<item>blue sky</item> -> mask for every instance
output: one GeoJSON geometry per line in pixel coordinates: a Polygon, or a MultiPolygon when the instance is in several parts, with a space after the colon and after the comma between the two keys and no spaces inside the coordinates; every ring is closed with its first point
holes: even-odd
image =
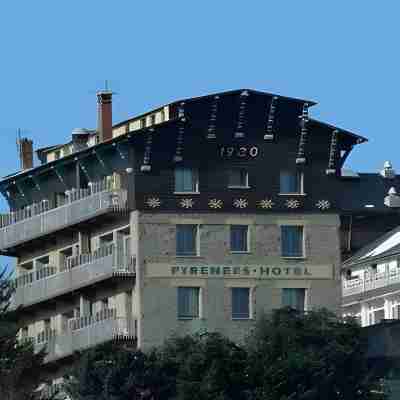
{"type": "Polygon", "coordinates": [[[17,128],[22,128],[38,147],[65,141],[74,127],[96,127],[96,92],[107,78],[118,95],[114,102],[114,123],[156,106],[180,98],[200,95],[211,92],[246,87],[314,100],[320,103],[310,111],[313,116],[354,131],[369,138],[371,142],[358,146],[347,165],[361,171],[377,171],[388,158],[400,170],[396,155],[400,140],[397,124],[399,83],[398,20],[400,5],[394,2],[308,1],[175,1],[25,1],[2,1],[0,7],[1,69],[0,126],[1,155],[0,176],[18,169],[15,137],[17,128]]]}

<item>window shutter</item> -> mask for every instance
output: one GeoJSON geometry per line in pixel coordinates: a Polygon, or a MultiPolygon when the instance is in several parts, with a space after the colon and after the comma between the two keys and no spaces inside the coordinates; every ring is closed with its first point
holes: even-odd
{"type": "Polygon", "coordinates": [[[197,318],[199,315],[199,288],[191,287],[178,287],[178,317],[183,318],[197,318]]]}
{"type": "Polygon", "coordinates": [[[303,288],[286,288],[282,289],[282,305],[284,306],[288,306],[300,311],[304,311],[305,301],[305,289],[303,288]]]}
{"type": "Polygon", "coordinates": [[[281,238],[282,256],[291,257],[299,257],[303,256],[303,226],[281,226],[281,238]]]}
{"type": "Polygon", "coordinates": [[[250,291],[249,288],[232,288],[232,318],[249,318],[249,295],[250,291]]]}

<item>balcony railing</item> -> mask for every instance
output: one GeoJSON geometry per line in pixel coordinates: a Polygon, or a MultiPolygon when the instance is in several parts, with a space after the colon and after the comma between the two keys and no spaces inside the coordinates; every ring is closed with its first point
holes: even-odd
{"type": "MultiPolygon", "coordinates": [[[[68,328],[64,333],[48,335],[47,340],[39,343],[37,340],[34,340],[34,345],[35,351],[40,351],[44,346],[48,354],[45,358],[45,362],[53,361],[73,354],[73,352],[83,350],[111,340],[136,340],[136,326],[134,318],[120,317],[116,317],[116,311],[110,309],[108,313],[104,310],[102,317],[87,319],[90,323],[84,324],[77,329],[68,328]]],[[[70,321],[72,326],[72,319],[70,321]]]]}
{"type": "Polygon", "coordinates": [[[343,280],[342,291],[343,296],[347,296],[355,294],[359,294],[375,289],[392,285],[400,282],[400,269],[397,269],[386,272],[378,273],[366,273],[364,278],[360,278],[347,280],[343,280]]]}
{"type": "Polygon", "coordinates": [[[94,186],[90,189],[71,190],[66,197],[66,204],[52,209],[49,208],[49,203],[45,201],[39,204],[34,204],[22,210],[1,216],[0,221],[0,249],[5,250],[26,241],[30,240],[91,218],[97,215],[112,211],[119,211],[126,208],[127,198],[127,192],[123,189],[113,189],[108,184],[94,186]]]}
{"type": "Polygon", "coordinates": [[[69,292],[102,280],[107,279],[113,276],[134,276],[136,260],[134,256],[127,255],[118,250],[112,245],[89,254],[83,254],[67,259],[60,273],[49,273],[56,270],[51,267],[45,267],[49,272],[46,274],[36,271],[17,278],[14,282],[15,290],[12,297],[11,308],[14,309],[20,306],[28,306],[69,292]]]}

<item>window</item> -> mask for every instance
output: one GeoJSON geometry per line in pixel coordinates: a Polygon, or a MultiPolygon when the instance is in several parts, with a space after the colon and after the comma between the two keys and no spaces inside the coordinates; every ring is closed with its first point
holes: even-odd
{"type": "Polygon", "coordinates": [[[227,187],[234,188],[248,188],[248,172],[244,169],[234,169],[230,171],[229,178],[229,186],[227,187]]]}
{"type": "Polygon", "coordinates": [[[281,226],[281,251],[283,257],[304,257],[303,226],[281,226]]]}
{"type": "Polygon", "coordinates": [[[231,288],[232,300],[232,319],[250,319],[250,288],[231,288]]]}
{"type": "Polygon", "coordinates": [[[185,168],[175,168],[175,192],[198,192],[198,171],[192,168],[188,168],[184,167],[185,168]]]}
{"type": "Polygon", "coordinates": [[[153,114],[151,115],[150,116],[150,124],[152,125],[156,124],[156,116],[157,115],[153,114]]]}
{"type": "Polygon", "coordinates": [[[55,160],[56,160],[60,159],[61,155],[61,151],[60,150],[56,150],[58,151],[55,151],[54,156],[55,160]]]}
{"type": "Polygon", "coordinates": [[[232,252],[248,252],[249,248],[248,243],[248,226],[242,225],[232,225],[230,229],[230,246],[232,252]]]}
{"type": "Polygon", "coordinates": [[[368,312],[368,325],[372,325],[377,324],[381,322],[381,320],[385,319],[385,314],[384,305],[382,304],[383,305],[370,306],[368,312]]]}
{"type": "Polygon", "coordinates": [[[146,118],[142,118],[141,120],[140,118],[140,128],[142,129],[146,127],[146,118]]]}
{"type": "Polygon", "coordinates": [[[198,254],[197,247],[198,225],[176,225],[176,256],[195,256],[198,254]]]}
{"type": "Polygon", "coordinates": [[[305,289],[303,288],[285,288],[283,289],[282,290],[282,304],[284,307],[287,306],[295,309],[300,311],[304,311],[305,309],[305,289]]]}
{"type": "Polygon", "coordinates": [[[194,287],[178,287],[178,318],[183,319],[190,319],[199,318],[199,298],[200,288],[194,287]]]}
{"type": "Polygon", "coordinates": [[[280,194],[303,194],[303,174],[300,172],[281,171],[280,176],[280,194]]]}

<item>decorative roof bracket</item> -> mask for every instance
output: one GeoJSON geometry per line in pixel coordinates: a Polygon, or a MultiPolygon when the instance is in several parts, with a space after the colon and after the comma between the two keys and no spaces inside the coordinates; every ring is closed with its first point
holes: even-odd
{"type": "Polygon", "coordinates": [[[184,136],[185,132],[185,124],[186,120],[184,108],[184,102],[181,102],[178,111],[178,118],[180,118],[177,137],[177,141],[175,154],[173,158],[174,163],[175,162],[181,162],[183,159],[184,136]]]}
{"type": "Polygon", "coordinates": [[[62,184],[67,188],[68,188],[68,187],[65,182],[62,176],[58,170],[55,166],[51,166],[51,168],[54,172],[62,184]]]}
{"type": "Polygon", "coordinates": [[[337,168],[336,164],[338,145],[338,136],[339,130],[336,129],[332,131],[330,150],[328,165],[326,172],[327,175],[335,174],[337,168]]]}
{"type": "Polygon", "coordinates": [[[149,128],[146,140],[143,162],[143,163],[139,169],[143,172],[150,172],[151,170],[151,166],[150,161],[151,157],[152,141],[152,137],[154,130],[154,128],[149,128]]]}
{"type": "Polygon", "coordinates": [[[104,160],[101,157],[101,155],[99,151],[95,149],[94,148],[92,153],[96,156],[96,157],[102,167],[105,171],[106,171],[110,170],[108,169],[106,164],[104,160]]]}
{"type": "Polygon", "coordinates": [[[234,134],[234,138],[243,138],[245,135],[244,131],[244,127],[246,123],[247,101],[248,100],[249,92],[246,90],[240,93],[240,102],[238,120],[236,130],[234,134]]]}
{"type": "Polygon", "coordinates": [[[276,107],[276,105],[278,98],[277,96],[273,96],[270,103],[266,125],[266,132],[264,135],[264,140],[268,140],[270,141],[274,139],[274,131],[273,131],[275,115],[276,107]]]}
{"type": "Polygon", "coordinates": [[[35,186],[38,191],[40,191],[41,190],[40,185],[36,176],[32,175],[29,175],[29,179],[30,177],[34,183],[35,186]]]}
{"type": "Polygon", "coordinates": [[[218,110],[218,105],[220,97],[217,95],[218,96],[214,96],[214,100],[211,106],[210,117],[207,132],[206,138],[209,139],[216,139],[216,122],[218,110]]]}
{"type": "Polygon", "coordinates": [[[301,119],[300,124],[301,128],[299,144],[298,152],[296,160],[296,164],[304,164],[306,161],[305,152],[305,148],[307,140],[308,131],[307,130],[307,124],[309,120],[308,111],[309,106],[308,103],[304,103],[303,106],[302,114],[299,118],[301,119]]]}

